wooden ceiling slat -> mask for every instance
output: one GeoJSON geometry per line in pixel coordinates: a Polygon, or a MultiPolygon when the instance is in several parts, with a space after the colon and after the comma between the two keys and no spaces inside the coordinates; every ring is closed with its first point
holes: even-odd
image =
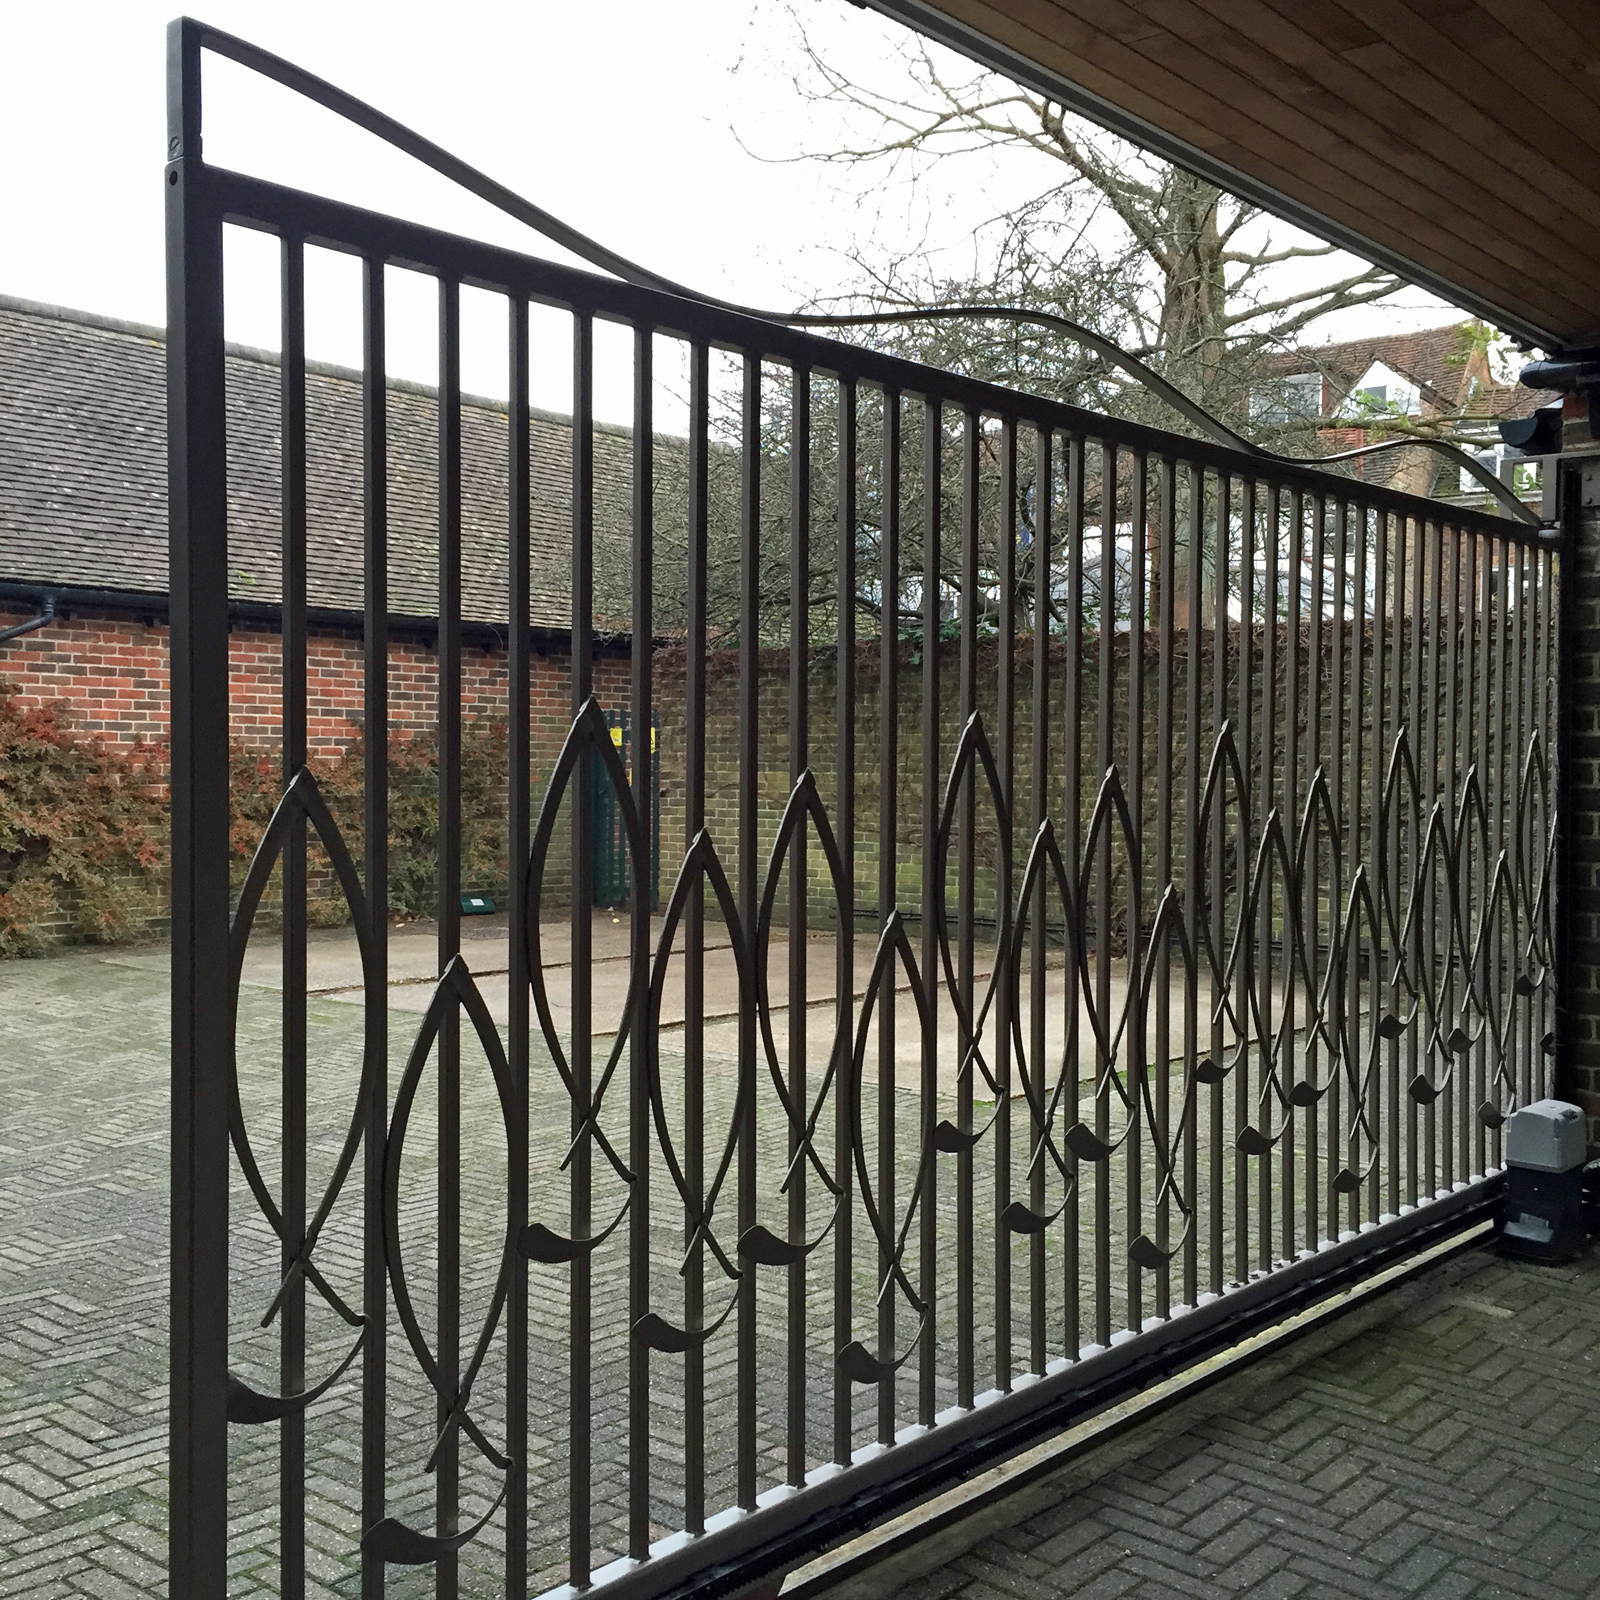
{"type": "MultiPolygon", "coordinates": [[[[1552,126],[1549,112],[1551,51],[1585,47],[1591,29],[1600,37],[1600,6],[1564,31],[1547,25],[1538,50],[1509,38],[1518,13],[1537,24],[1556,0],[1392,0],[1374,12],[1369,0],[1254,0],[1226,7],[1216,0],[927,0],[930,4],[1072,83],[1385,247],[1521,320],[1573,341],[1600,338],[1600,254],[1591,243],[1600,214],[1600,180],[1585,137],[1552,126]],[[1544,72],[1541,95],[1533,97],[1525,80],[1537,69],[1544,72]],[[1520,201],[1507,194],[1507,174],[1524,184],[1520,201]],[[1316,58],[1322,19],[1328,19],[1323,61],[1316,58]],[[1509,61],[1524,93],[1510,89],[1504,69],[1509,61]],[[1270,24],[1270,50],[1260,34],[1270,24]]],[[[1600,77],[1568,120],[1600,134],[1600,77]]],[[[1574,15],[1593,0],[1570,0],[1574,15]]]]}
{"type": "Polygon", "coordinates": [[[1574,11],[1570,17],[1559,12],[1544,0],[1477,0],[1480,5],[1504,25],[1518,32],[1525,45],[1537,55],[1549,72],[1565,78],[1600,71],[1600,6],[1574,11]]]}
{"type": "MultiPolygon", "coordinates": [[[[1456,36],[1488,81],[1509,98],[1519,93],[1543,110],[1550,122],[1564,128],[1572,137],[1582,140],[1592,153],[1600,153],[1600,107],[1580,96],[1551,94],[1551,71],[1515,30],[1505,25],[1474,0],[1471,10],[1475,18],[1482,18],[1483,26],[1467,29],[1464,36],[1456,36]]],[[[1397,9],[1405,9],[1404,0],[1394,0],[1397,9]]]]}
{"type": "MultiPolygon", "coordinates": [[[[1406,60],[1411,82],[1431,81],[1466,100],[1461,85],[1471,85],[1480,92],[1474,98],[1485,100],[1484,89],[1493,94],[1491,116],[1524,147],[1543,149],[1548,159],[1574,176],[1587,188],[1593,188],[1593,169],[1575,158],[1577,152],[1552,139],[1550,121],[1539,99],[1501,93],[1493,78],[1484,79],[1482,63],[1458,43],[1456,39],[1412,8],[1397,4],[1385,8],[1385,34],[1391,45],[1406,60]]],[[[1368,0],[1330,0],[1334,6],[1368,12],[1368,0]]],[[[1446,137],[1451,130],[1447,123],[1438,132],[1446,137]]]]}
{"type": "MultiPolygon", "coordinates": [[[[1475,219],[1466,218],[1434,188],[1397,168],[1370,158],[1340,133],[1327,131],[1324,149],[1312,148],[1324,140],[1311,138],[1313,125],[1272,95],[1262,92],[1260,82],[1241,70],[1205,57],[1189,36],[1162,32],[1132,50],[1101,35],[1099,59],[1109,65],[1120,52],[1133,55],[1136,62],[1118,63],[1119,76],[1125,80],[1159,69],[1171,105],[1184,109],[1195,122],[1214,125],[1223,116],[1239,128],[1242,141],[1247,124],[1236,109],[1248,101],[1255,113],[1250,123],[1267,131],[1267,141],[1255,140],[1251,147],[1264,155],[1269,146],[1277,146],[1286,161],[1293,150],[1305,172],[1322,169],[1352,203],[1372,203],[1380,194],[1389,204],[1395,223],[1415,227],[1420,219],[1463,246],[1476,237],[1478,245],[1519,275],[1549,269],[1549,251],[1534,246],[1516,232],[1478,236],[1475,219]],[[1213,68],[1200,83],[1195,69],[1201,59],[1209,59],[1213,68]]],[[[1085,12],[1103,15],[1112,8],[1112,0],[1060,0],[1059,8],[1086,24],[1085,12]]],[[[1185,0],[1178,0],[1186,20],[1193,15],[1185,0]]],[[[1586,263],[1578,256],[1566,264],[1576,268],[1586,263]]]]}
{"type": "Polygon", "coordinates": [[[1175,28],[1241,74],[1254,66],[1262,85],[1288,109],[1328,129],[1344,128],[1347,138],[1372,159],[1423,184],[1468,216],[1489,217],[1483,204],[1487,196],[1565,244],[1568,266],[1582,268],[1600,249],[1600,219],[1580,209],[1583,196],[1576,182],[1551,174],[1565,192],[1559,199],[1491,158],[1469,154],[1461,144],[1450,147],[1459,159],[1454,163],[1429,150],[1422,142],[1437,123],[1412,102],[1317,46],[1309,35],[1261,0],[1193,0],[1214,25],[1203,35],[1180,28],[1186,19],[1177,5],[1166,6],[1175,28]],[[1410,140],[1409,161],[1399,168],[1393,157],[1410,140]],[[1237,32],[1224,25],[1228,18],[1238,19],[1237,32]]]}
{"type": "MultiPolygon", "coordinates": [[[[1391,137],[1390,155],[1406,141],[1430,150],[1430,156],[1484,187],[1512,209],[1588,249],[1600,233],[1600,217],[1587,213],[1593,190],[1538,148],[1519,139],[1512,145],[1505,131],[1467,97],[1414,70],[1389,42],[1363,27],[1368,42],[1352,43],[1325,58],[1307,57],[1302,68],[1348,90],[1349,104],[1363,107],[1391,137]],[[1457,137],[1436,149],[1438,128],[1446,122],[1457,137]],[[1407,92],[1402,95],[1396,86],[1403,81],[1407,92]]],[[[1296,26],[1305,13],[1303,0],[1259,0],[1259,4],[1309,40],[1310,36],[1296,26]]],[[[1202,0],[1214,13],[1229,0],[1202,0]]],[[[1283,49],[1278,50],[1280,60],[1292,59],[1283,49]]]]}

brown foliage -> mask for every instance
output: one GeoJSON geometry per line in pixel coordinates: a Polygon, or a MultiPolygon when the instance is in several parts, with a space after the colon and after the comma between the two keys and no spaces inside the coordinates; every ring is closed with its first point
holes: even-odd
{"type": "Polygon", "coordinates": [[[34,953],[50,940],[50,926],[66,923],[79,939],[106,942],[124,936],[155,908],[161,890],[166,848],[166,749],[149,744],[125,755],[72,728],[62,704],[24,707],[11,684],[0,679],[0,957],[34,953]]]}

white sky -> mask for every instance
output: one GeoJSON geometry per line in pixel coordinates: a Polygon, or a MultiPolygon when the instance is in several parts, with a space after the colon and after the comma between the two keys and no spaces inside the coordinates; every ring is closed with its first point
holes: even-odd
{"type": "MultiPolygon", "coordinates": [[[[861,240],[891,250],[925,238],[955,251],[999,204],[1043,189],[1053,165],[1040,156],[972,157],[944,164],[917,191],[807,162],[760,161],[838,142],[842,127],[796,92],[792,22],[777,0],[617,0],[599,11],[554,0],[483,0],[450,6],[344,0],[205,0],[204,19],[278,53],[364,98],[604,243],[683,283],[749,304],[791,305],[851,281],[843,247],[861,240]]],[[[0,0],[6,68],[0,103],[0,139],[8,152],[0,248],[0,292],[157,324],[164,322],[161,173],[165,146],[164,27],[178,0],[85,0],[69,9],[25,0],[0,0]]],[[[206,56],[206,157],[213,162],[538,253],[558,255],[528,231],[348,125],[228,62],[206,56]]],[[[885,81],[901,26],[839,0],[800,0],[813,42],[855,76],[885,81]]],[[[356,264],[316,252],[308,262],[308,350],[314,356],[356,365],[360,347],[356,264]]],[[[229,229],[229,337],[276,347],[276,243],[229,229]]],[[[432,283],[391,275],[391,371],[428,382],[435,371],[432,283]]],[[[463,384],[470,392],[504,393],[504,310],[486,295],[463,300],[463,384]]],[[[1320,338],[1432,325],[1453,314],[1417,291],[1395,309],[1359,312],[1322,326],[1320,338]]],[[[536,403],[564,410],[570,361],[554,318],[536,349],[536,403]]],[[[620,419],[628,411],[621,348],[601,350],[597,408],[620,419]]]]}

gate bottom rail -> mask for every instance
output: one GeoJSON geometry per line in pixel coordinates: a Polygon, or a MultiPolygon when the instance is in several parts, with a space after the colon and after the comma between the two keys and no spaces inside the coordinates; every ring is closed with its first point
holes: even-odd
{"type": "Polygon", "coordinates": [[[644,1562],[622,1559],[598,1570],[584,1592],[563,1584],[538,1600],[567,1600],[598,1591],[609,1600],[719,1600],[783,1573],[988,1467],[1186,1370],[1401,1260],[1493,1217],[1505,1182],[1498,1169],[1427,1204],[1253,1278],[1109,1349],[1002,1392],[979,1397],[978,1404],[928,1428],[908,1426],[896,1446],[839,1472],[823,1468],[805,1489],[763,1494],[758,1516],[730,1512],[708,1520],[708,1533],[691,1540],[669,1535],[670,1551],[644,1562]]]}

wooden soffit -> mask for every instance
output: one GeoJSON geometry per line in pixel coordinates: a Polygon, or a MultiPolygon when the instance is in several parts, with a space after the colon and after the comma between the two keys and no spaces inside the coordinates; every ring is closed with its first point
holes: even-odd
{"type": "Polygon", "coordinates": [[[1390,268],[1524,340],[1551,350],[1600,345],[1600,0],[1151,0],[869,0],[874,6],[1263,206],[1390,268]]]}

